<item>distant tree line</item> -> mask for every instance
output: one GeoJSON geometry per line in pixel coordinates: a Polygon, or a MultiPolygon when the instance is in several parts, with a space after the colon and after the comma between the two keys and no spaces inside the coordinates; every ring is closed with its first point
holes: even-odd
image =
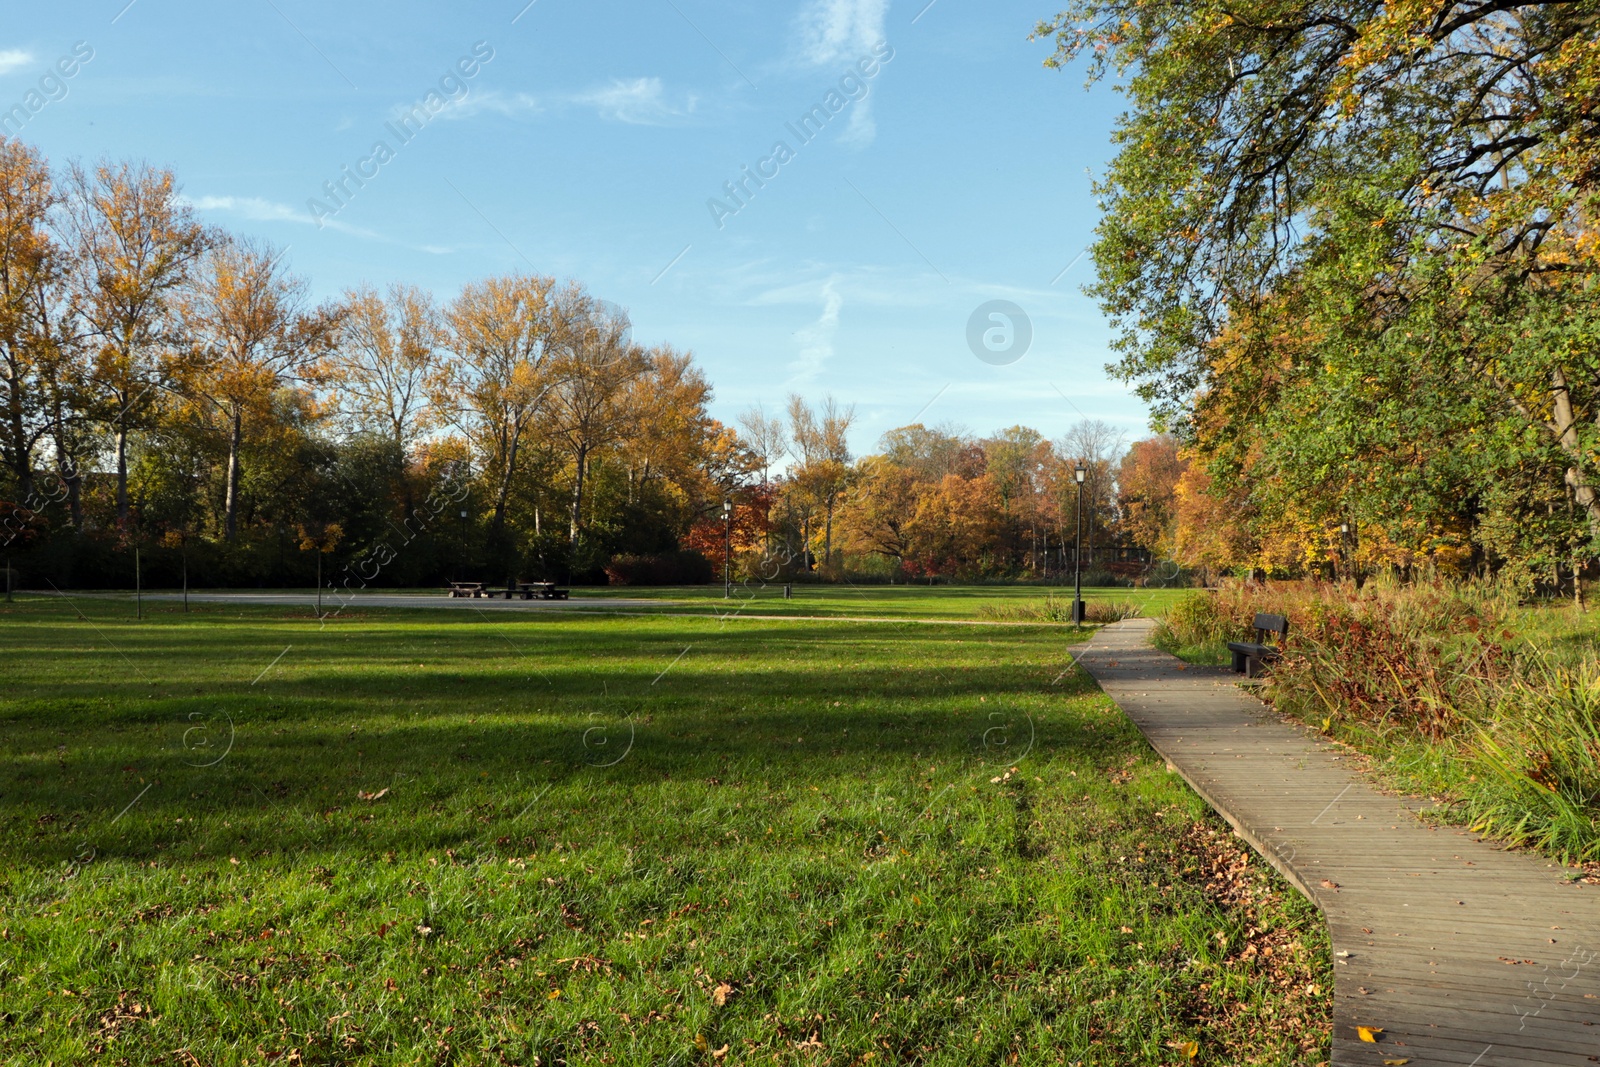
{"type": "Polygon", "coordinates": [[[1057,442],[1021,425],[984,438],[950,427],[905,426],[887,433],[874,455],[852,456],[853,407],[791,395],[778,415],[754,408],[729,427],[707,414],[713,389],[687,352],[635,343],[626,313],[575,284],[531,273],[477,279],[446,302],[415,286],[359,287],[319,302],[277,249],[203,224],[166,170],[120,161],[53,169],[32,146],[0,141],[0,543],[15,584],[37,588],[125,587],[135,582],[134,559],[146,586],[274,586],[320,582],[337,590],[535,577],[594,582],[712,581],[729,552],[740,580],[827,578],[1065,578],[1081,527],[1086,573],[1134,577],[1168,532],[1173,473],[1154,492],[1128,464],[1121,435],[1101,422],[1082,422],[1057,442]]]}
{"type": "MultiPolygon", "coordinates": [[[[1145,472],[1141,464],[1153,441],[1126,448],[1123,435],[1100,420],[1082,420],[1054,442],[1020,424],[984,438],[950,426],[908,425],[884,433],[874,454],[852,457],[845,439],[855,414],[828,397],[815,409],[799,396],[790,396],[785,414],[772,417],[756,408],[739,419],[746,446],[759,465],[759,476],[732,515],[738,575],[762,577],[799,572],[848,580],[1005,579],[1071,581],[1075,561],[1094,582],[1132,582],[1148,577],[1169,539],[1177,469],[1145,472]],[[790,462],[782,476],[770,472],[786,458],[790,462]],[[1086,474],[1080,491],[1074,472],[1080,465],[1086,474]]],[[[714,557],[721,553],[728,531],[712,518],[692,528],[687,543],[714,557]]]]}
{"type": "Polygon", "coordinates": [[[707,415],[712,388],[687,353],[633,343],[626,314],[574,284],[530,273],[474,281],[443,305],[417,287],[359,288],[318,303],[275,248],[202,224],[167,171],[129,162],[53,169],[32,146],[10,139],[0,143],[0,539],[23,580],[81,585],[130,585],[129,549],[142,548],[149,583],[176,584],[184,570],[207,585],[309,584],[324,554],[338,581],[383,584],[433,583],[450,577],[599,576],[613,554],[676,551],[681,535],[745,479],[752,460],[737,435],[707,415]]]}

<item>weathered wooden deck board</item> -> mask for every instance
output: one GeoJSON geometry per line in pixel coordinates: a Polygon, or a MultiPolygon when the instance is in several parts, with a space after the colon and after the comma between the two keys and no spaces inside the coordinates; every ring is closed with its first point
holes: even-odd
{"type": "Polygon", "coordinates": [[[1335,956],[1333,1065],[1379,1065],[1385,1059],[1407,1059],[1413,1067],[1600,1063],[1600,892],[1566,880],[1560,867],[1530,855],[1503,851],[1459,829],[1428,825],[1416,818],[1423,805],[1379,793],[1359,775],[1353,761],[1308,731],[1283,722],[1237,686],[1228,671],[1188,666],[1148,645],[1149,621],[1133,620],[1104,628],[1077,651],[1077,658],[1167,761],[1268,861],[1320,907],[1329,925],[1335,956]],[[1383,1028],[1379,1044],[1358,1041],[1357,1025],[1383,1028]]]}

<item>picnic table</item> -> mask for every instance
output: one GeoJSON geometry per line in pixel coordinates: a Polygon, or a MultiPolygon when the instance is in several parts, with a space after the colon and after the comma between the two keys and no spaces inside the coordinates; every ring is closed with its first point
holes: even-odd
{"type": "Polygon", "coordinates": [[[503,591],[507,600],[519,595],[522,600],[530,600],[535,598],[551,600],[558,599],[569,599],[569,590],[557,587],[555,582],[512,582],[503,591]]]}
{"type": "Polygon", "coordinates": [[[555,600],[569,600],[570,590],[558,587],[555,582],[529,582],[513,581],[502,587],[492,587],[480,582],[451,582],[448,596],[455,598],[494,598],[502,596],[507,600],[519,597],[524,600],[538,599],[555,600]]]}

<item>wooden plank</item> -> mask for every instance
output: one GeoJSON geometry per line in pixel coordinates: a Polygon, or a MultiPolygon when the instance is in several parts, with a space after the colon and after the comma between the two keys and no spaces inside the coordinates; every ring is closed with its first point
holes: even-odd
{"type": "Polygon", "coordinates": [[[1329,925],[1335,956],[1333,1064],[1377,1064],[1385,1058],[1406,1058],[1414,1065],[1590,1064],[1600,1062],[1600,897],[1591,886],[1571,884],[1561,867],[1537,856],[1507,851],[1457,828],[1423,824],[1418,817],[1427,804],[1381,794],[1359,774],[1359,762],[1304,727],[1285,722],[1234,683],[1240,677],[1220,669],[1191,667],[1148,646],[1149,620],[1131,620],[1101,629],[1075,656],[1166,760],[1255,850],[1320,907],[1329,925]],[[1376,1045],[1357,1040],[1355,1025],[1383,1027],[1383,1040],[1376,1045]]]}

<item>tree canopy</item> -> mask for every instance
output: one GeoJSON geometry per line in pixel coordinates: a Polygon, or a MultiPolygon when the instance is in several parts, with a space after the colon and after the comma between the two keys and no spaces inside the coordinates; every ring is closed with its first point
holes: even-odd
{"type": "Polygon", "coordinates": [[[1532,578],[1564,563],[1579,570],[1596,554],[1600,504],[1595,485],[1600,454],[1600,258],[1600,84],[1600,3],[1424,0],[1338,4],[1284,0],[1255,4],[1083,0],[1038,28],[1056,41],[1055,66],[1086,60],[1090,78],[1115,77],[1132,102],[1116,131],[1117,156],[1098,186],[1105,211],[1094,247],[1096,295],[1117,326],[1118,373],[1153,404],[1157,419],[1205,462],[1210,493],[1254,515],[1245,539],[1256,558],[1307,561],[1325,553],[1329,529],[1356,524],[1368,549],[1399,565],[1512,566],[1532,578]]]}

